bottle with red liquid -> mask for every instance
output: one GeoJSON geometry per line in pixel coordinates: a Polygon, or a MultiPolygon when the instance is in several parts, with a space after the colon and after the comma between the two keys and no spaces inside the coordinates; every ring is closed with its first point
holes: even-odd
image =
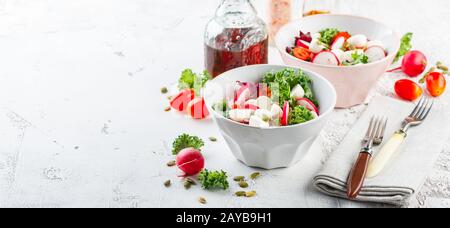
{"type": "Polygon", "coordinates": [[[206,27],[205,36],[205,66],[209,73],[215,77],[226,71],[242,66],[258,64],[266,64],[268,61],[268,32],[265,23],[258,17],[255,9],[249,0],[222,0],[221,4],[217,10],[214,18],[210,21],[206,27]]]}

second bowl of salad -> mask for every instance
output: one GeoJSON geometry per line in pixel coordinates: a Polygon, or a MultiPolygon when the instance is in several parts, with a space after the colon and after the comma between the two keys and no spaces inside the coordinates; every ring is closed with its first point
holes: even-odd
{"type": "Polygon", "coordinates": [[[205,101],[214,120],[218,126],[233,154],[237,159],[249,166],[269,169],[285,167],[295,163],[303,158],[318,135],[335,107],[336,101],[336,92],[332,85],[323,77],[308,70],[303,70],[299,68],[273,65],[256,65],[238,68],[224,73],[206,84],[204,92],[205,101]]]}
{"type": "Polygon", "coordinates": [[[284,61],[287,65],[305,68],[320,73],[331,82],[336,89],[338,94],[337,107],[346,108],[363,103],[369,92],[378,79],[392,63],[400,47],[400,39],[394,31],[388,27],[371,19],[356,16],[342,15],[315,15],[294,21],[282,27],[274,40],[284,61]]]}

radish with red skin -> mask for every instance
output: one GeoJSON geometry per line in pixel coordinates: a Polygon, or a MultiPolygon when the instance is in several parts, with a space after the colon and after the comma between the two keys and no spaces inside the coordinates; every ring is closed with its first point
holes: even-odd
{"type": "Polygon", "coordinates": [[[195,175],[199,173],[203,170],[204,166],[204,158],[200,151],[193,148],[188,148],[181,150],[176,157],[176,162],[177,166],[180,170],[184,172],[184,176],[191,176],[195,175]]]}
{"type": "Polygon", "coordinates": [[[370,46],[370,47],[366,49],[365,54],[369,59],[369,62],[374,62],[385,58],[386,57],[386,53],[384,49],[380,46],[374,45],[375,46],[370,46]]]}
{"type": "Polygon", "coordinates": [[[297,104],[300,106],[302,106],[311,111],[317,113],[315,114],[320,115],[319,110],[314,104],[312,101],[306,98],[298,98],[297,100],[297,104]]]}
{"type": "Polygon", "coordinates": [[[401,67],[396,68],[388,71],[389,72],[393,72],[398,70],[402,70],[405,74],[411,77],[416,77],[424,72],[427,66],[428,62],[426,57],[422,52],[415,50],[407,53],[403,58],[402,64],[401,67]]]}
{"type": "Polygon", "coordinates": [[[206,118],[209,114],[209,111],[207,110],[204,98],[196,98],[194,99],[188,103],[187,107],[187,111],[190,116],[195,119],[202,119],[206,118]]]}
{"type": "Polygon", "coordinates": [[[340,64],[339,58],[332,52],[330,51],[323,51],[314,56],[314,58],[312,62],[318,64],[334,66],[339,66],[340,64]]]}
{"type": "Polygon", "coordinates": [[[302,40],[297,40],[296,45],[296,47],[302,47],[306,49],[309,49],[310,43],[308,43],[302,40]]]}
{"type": "Polygon", "coordinates": [[[283,108],[283,112],[281,120],[281,124],[282,126],[286,126],[288,125],[288,121],[289,117],[290,106],[288,101],[287,100],[284,104],[283,108]]]}
{"type": "Polygon", "coordinates": [[[310,32],[306,33],[303,33],[301,30],[300,33],[300,37],[298,39],[302,40],[309,43],[313,40],[311,39],[313,39],[311,34],[310,32]]]}
{"type": "Polygon", "coordinates": [[[172,108],[181,112],[185,111],[189,103],[190,102],[195,98],[195,94],[194,90],[190,89],[186,89],[179,92],[176,96],[171,99],[170,104],[170,105],[172,108]]]}
{"type": "Polygon", "coordinates": [[[244,106],[244,110],[245,109],[257,110],[260,109],[258,106],[250,104],[245,104],[244,106]]]}
{"type": "Polygon", "coordinates": [[[338,49],[342,49],[345,43],[345,37],[340,37],[336,39],[331,46],[332,51],[333,50],[338,49]]]}

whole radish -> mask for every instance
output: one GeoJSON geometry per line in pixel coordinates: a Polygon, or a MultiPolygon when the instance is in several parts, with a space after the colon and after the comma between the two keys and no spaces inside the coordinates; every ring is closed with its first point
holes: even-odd
{"type": "Polygon", "coordinates": [[[204,158],[200,151],[193,148],[188,148],[181,150],[178,154],[176,158],[176,163],[179,169],[184,172],[184,176],[190,176],[198,174],[204,167],[204,158]]]}
{"type": "Polygon", "coordinates": [[[402,62],[402,66],[389,71],[387,72],[392,72],[400,69],[407,75],[411,77],[416,77],[424,72],[427,66],[428,62],[426,57],[422,52],[415,50],[407,53],[404,57],[402,62]]]}

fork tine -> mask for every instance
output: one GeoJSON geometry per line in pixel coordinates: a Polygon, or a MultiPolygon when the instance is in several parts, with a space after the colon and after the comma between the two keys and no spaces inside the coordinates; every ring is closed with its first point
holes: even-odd
{"type": "Polygon", "coordinates": [[[431,100],[431,104],[430,105],[424,113],[419,117],[421,121],[422,120],[423,120],[427,117],[431,110],[434,104],[434,102],[435,101],[431,100]]]}
{"type": "Polygon", "coordinates": [[[367,130],[366,135],[366,136],[364,137],[369,138],[373,127],[374,118],[376,117],[372,116],[372,118],[371,118],[369,126],[367,130]]]}
{"type": "Polygon", "coordinates": [[[386,128],[387,127],[388,119],[386,116],[384,119],[384,123],[380,134],[379,134],[377,138],[382,139],[384,137],[386,128]]]}
{"type": "Polygon", "coordinates": [[[425,112],[430,101],[430,99],[426,98],[424,104],[423,103],[420,109],[416,115],[414,117],[418,119],[420,119],[420,116],[425,113],[425,112]]]}
{"type": "Polygon", "coordinates": [[[414,117],[417,113],[418,110],[419,112],[419,109],[421,106],[425,98],[425,96],[422,96],[420,100],[416,105],[414,109],[409,116],[412,117],[414,117]]]}
{"type": "Polygon", "coordinates": [[[374,126],[372,130],[370,135],[370,139],[375,139],[376,136],[380,125],[380,121],[378,120],[381,120],[377,117],[375,121],[374,126]]]}

